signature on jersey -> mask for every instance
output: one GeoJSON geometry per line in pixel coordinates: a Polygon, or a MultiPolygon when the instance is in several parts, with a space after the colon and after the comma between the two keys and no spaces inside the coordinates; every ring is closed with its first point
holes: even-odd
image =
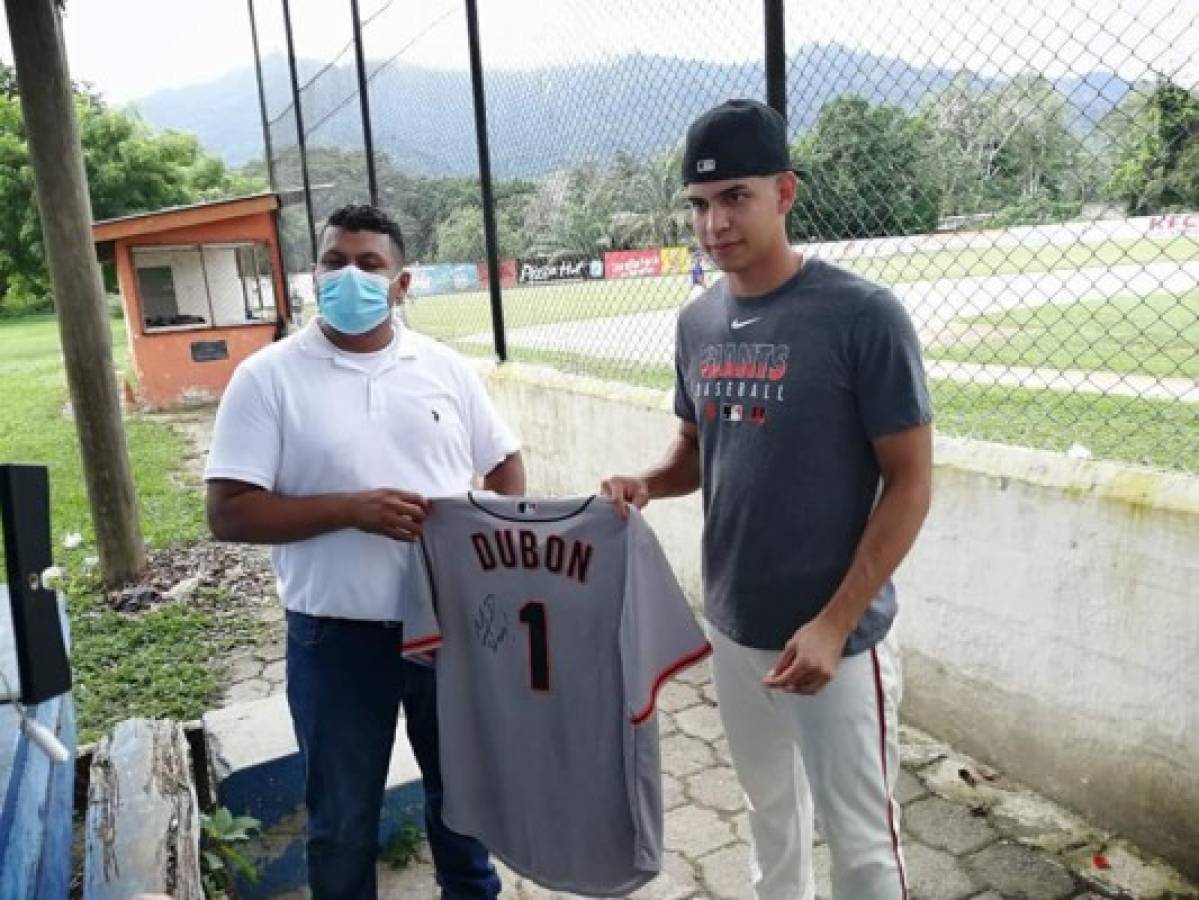
{"type": "Polygon", "coordinates": [[[481,646],[492,651],[496,652],[507,636],[509,630],[506,612],[497,609],[495,595],[487,595],[475,613],[473,621],[476,636],[481,646]]]}

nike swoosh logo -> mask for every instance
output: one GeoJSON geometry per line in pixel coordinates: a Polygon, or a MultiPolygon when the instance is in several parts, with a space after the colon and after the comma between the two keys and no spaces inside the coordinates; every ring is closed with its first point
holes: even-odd
{"type": "Polygon", "coordinates": [[[731,323],[732,329],[737,330],[760,321],[760,317],[744,320],[738,320],[734,319],[731,323]]]}

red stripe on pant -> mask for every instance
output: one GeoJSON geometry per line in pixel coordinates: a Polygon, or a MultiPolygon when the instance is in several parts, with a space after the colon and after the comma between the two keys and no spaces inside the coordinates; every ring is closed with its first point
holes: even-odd
{"type": "Polygon", "coordinates": [[[902,900],[908,900],[908,891],[907,878],[899,848],[899,836],[895,826],[894,811],[888,784],[887,747],[887,733],[883,687],[880,665],[876,648],[870,650],[873,667],[879,726],[880,756],[882,766],[884,790],[887,798],[887,819],[897,866],[901,880],[902,900]]]}

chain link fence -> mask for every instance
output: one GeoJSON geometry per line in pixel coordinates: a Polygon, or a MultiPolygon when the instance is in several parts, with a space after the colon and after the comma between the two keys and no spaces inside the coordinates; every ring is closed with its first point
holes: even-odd
{"type": "MultiPolygon", "coordinates": [[[[790,228],[797,247],[892,287],[911,313],[923,343],[941,432],[1199,472],[1199,67],[1186,52],[1199,44],[1199,6],[1191,0],[1066,0],[1062,4],[811,0],[784,6],[785,96],[794,157],[805,176],[790,228]]],[[[506,343],[510,358],[665,388],[671,384],[674,318],[696,289],[721,277],[696,249],[680,198],[679,157],[685,128],[700,112],[731,96],[767,98],[766,3],[663,0],[541,4],[515,0],[481,5],[479,26],[506,343]]],[[[295,42],[303,130],[277,90],[266,92],[276,188],[295,191],[299,137],[305,146],[315,227],[335,206],[369,197],[367,159],[373,165],[379,201],[405,228],[414,280],[408,313],[411,324],[472,354],[494,353],[465,4],[460,0],[411,7],[388,0],[361,0],[363,70],[356,74],[350,5],[291,0],[292,23],[320,17],[332,39],[319,59],[295,42]],[[370,113],[364,131],[359,84],[365,82],[370,113]]],[[[284,210],[289,260],[310,261],[301,202],[284,210]]],[[[259,32],[275,33],[277,0],[255,0],[259,32]]]]}

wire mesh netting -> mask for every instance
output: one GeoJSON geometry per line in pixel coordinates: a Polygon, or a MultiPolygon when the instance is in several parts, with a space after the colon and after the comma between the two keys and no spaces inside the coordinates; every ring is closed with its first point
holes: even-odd
{"type": "Polygon", "coordinates": [[[911,314],[923,342],[941,431],[1195,469],[1199,386],[1199,231],[1175,214],[1199,208],[1199,99],[1184,49],[1199,43],[1199,6],[1180,3],[960,3],[952,16],[930,17],[925,6],[906,2],[885,7],[859,1],[789,5],[787,21],[789,120],[807,187],[793,221],[795,236],[815,252],[894,288],[911,314]]]}
{"type": "MultiPolygon", "coordinates": [[[[785,6],[786,96],[793,155],[804,177],[790,224],[796,246],[893,288],[918,326],[942,432],[1195,471],[1199,464],[1199,70],[1186,51],[1199,44],[1199,6],[1189,0],[1069,0],[1060,4],[817,0],[785,6]]],[[[480,33],[506,341],[510,357],[608,378],[669,387],[676,312],[698,288],[721,277],[696,249],[680,196],[679,154],[685,128],[700,112],[731,96],[766,98],[765,19],[760,0],[708,3],[562,0],[549,6],[514,0],[480,7],[480,33]]],[[[475,355],[494,352],[465,7],[461,0],[411,6],[388,0],[362,0],[360,9],[378,199],[405,229],[414,281],[408,316],[414,326],[475,355]]],[[[369,196],[349,2],[292,1],[303,128],[316,227],[334,207],[369,196]]],[[[294,107],[274,89],[267,100],[276,188],[300,184],[294,107]]],[[[288,259],[309,264],[307,225],[301,202],[284,210],[288,259]]],[[[260,44],[272,46],[278,0],[257,0],[260,44]]]]}

